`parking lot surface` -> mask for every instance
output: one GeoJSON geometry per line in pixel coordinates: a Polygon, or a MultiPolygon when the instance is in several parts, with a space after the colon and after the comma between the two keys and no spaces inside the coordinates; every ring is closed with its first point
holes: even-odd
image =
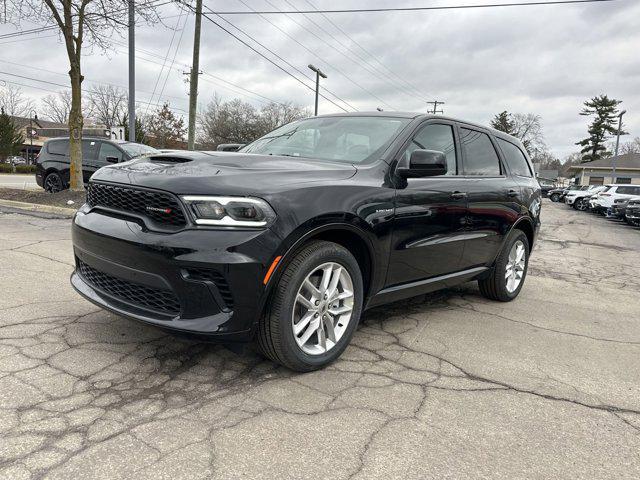
{"type": "Polygon", "coordinates": [[[376,479],[533,478],[640,479],[640,229],[544,201],[542,233],[533,255],[526,283],[517,301],[496,304],[480,297],[476,283],[367,311],[351,345],[340,360],[324,371],[297,375],[250,353],[240,356],[222,347],[184,340],[100,310],[75,294],[67,281],[72,268],[69,221],[0,213],[0,478],[147,478],[376,479]]]}
{"type": "Polygon", "coordinates": [[[35,179],[35,175],[31,174],[0,174],[0,188],[2,187],[20,189],[39,189],[35,179]]]}

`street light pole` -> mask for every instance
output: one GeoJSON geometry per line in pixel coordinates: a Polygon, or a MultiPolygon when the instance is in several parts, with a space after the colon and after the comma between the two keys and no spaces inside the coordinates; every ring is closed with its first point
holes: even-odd
{"type": "Polygon", "coordinates": [[[318,114],[318,110],[319,88],[319,81],[320,77],[321,77],[325,79],[328,77],[323,72],[316,67],[309,63],[308,68],[310,69],[316,73],[316,78],[315,101],[315,111],[314,115],[317,116],[318,114]]]}
{"type": "Polygon", "coordinates": [[[619,119],[619,122],[616,141],[615,154],[612,160],[612,183],[616,183],[616,165],[619,148],[619,142],[621,133],[622,119],[623,115],[627,112],[624,110],[618,115],[619,119]]]}

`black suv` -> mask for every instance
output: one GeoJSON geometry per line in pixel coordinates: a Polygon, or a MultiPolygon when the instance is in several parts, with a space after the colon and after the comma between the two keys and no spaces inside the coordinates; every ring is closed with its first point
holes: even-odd
{"type": "Polygon", "coordinates": [[[157,155],[99,169],[89,183],[86,202],[73,219],[73,240],[76,268],[70,280],[77,291],[92,302],[118,314],[169,329],[204,334],[222,342],[255,340],[265,356],[296,371],[316,370],[337,358],[348,345],[364,309],[477,279],[482,295],[501,302],[515,299],[524,284],[530,252],[540,225],[541,190],[524,149],[518,139],[471,123],[429,115],[382,112],[323,116],[301,120],[280,128],[233,153],[209,152],[157,155]]]}
{"type": "MultiPolygon", "coordinates": [[[[104,138],[84,138],[82,142],[83,170],[83,178],[86,185],[93,173],[100,168],[109,164],[123,162],[144,155],[159,153],[156,149],[145,145],[131,142],[111,140],[104,138]]],[[[36,183],[49,192],[57,192],[68,188],[70,175],[69,138],[53,138],[45,142],[36,160],[36,183]]]]}

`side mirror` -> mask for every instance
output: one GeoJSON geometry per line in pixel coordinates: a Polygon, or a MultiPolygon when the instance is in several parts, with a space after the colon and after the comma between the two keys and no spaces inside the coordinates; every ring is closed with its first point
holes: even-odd
{"type": "Polygon", "coordinates": [[[398,164],[396,171],[399,176],[406,178],[413,178],[445,175],[447,172],[447,160],[445,154],[440,151],[418,149],[412,152],[408,160],[404,157],[398,164]]]}
{"type": "Polygon", "coordinates": [[[119,162],[119,158],[117,157],[111,156],[107,156],[106,159],[107,162],[112,163],[117,163],[119,162]]]}

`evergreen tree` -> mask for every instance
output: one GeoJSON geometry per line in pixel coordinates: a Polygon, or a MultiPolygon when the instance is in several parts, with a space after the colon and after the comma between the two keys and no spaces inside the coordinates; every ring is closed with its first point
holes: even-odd
{"type": "Polygon", "coordinates": [[[10,116],[2,108],[0,111],[0,160],[6,160],[7,157],[18,153],[24,141],[24,138],[10,116]]]}
{"type": "MultiPolygon", "coordinates": [[[[144,122],[142,120],[139,113],[136,113],[135,124],[135,138],[134,142],[139,143],[144,143],[147,134],[144,122]]],[[[119,124],[125,127],[125,141],[131,141],[129,138],[129,130],[128,126],[129,122],[128,112],[124,112],[119,120],[119,124]]]]}
{"type": "MultiPolygon", "coordinates": [[[[617,127],[618,105],[623,102],[613,99],[609,99],[607,95],[601,95],[584,102],[584,108],[579,114],[583,116],[594,116],[593,120],[588,129],[589,136],[576,144],[582,147],[581,151],[583,163],[596,160],[610,156],[611,152],[607,151],[606,142],[610,137],[616,135],[618,129],[617,127]]],[[[621,134],[626,134],[626,132],[621,132],[621,134]]]]}
{"type": "Polygon", "coordinates": [[[515,124],[512,119],[511,114],[506,111],[503,111],[495,116],[491,121],[490,126],[495,129],[506,133],[512,136],[515,132],[515,124]]]}
{"type": "Polygon", "coordinates": [[[169,105],[166,103],[148,119],[147,132],[149,140],[149,144],[157,148],[179,148],[183,147],[184,139],[186,133],[186,129],[184,125],[184,119],[178,117],[170,110],[169,105]]]}

